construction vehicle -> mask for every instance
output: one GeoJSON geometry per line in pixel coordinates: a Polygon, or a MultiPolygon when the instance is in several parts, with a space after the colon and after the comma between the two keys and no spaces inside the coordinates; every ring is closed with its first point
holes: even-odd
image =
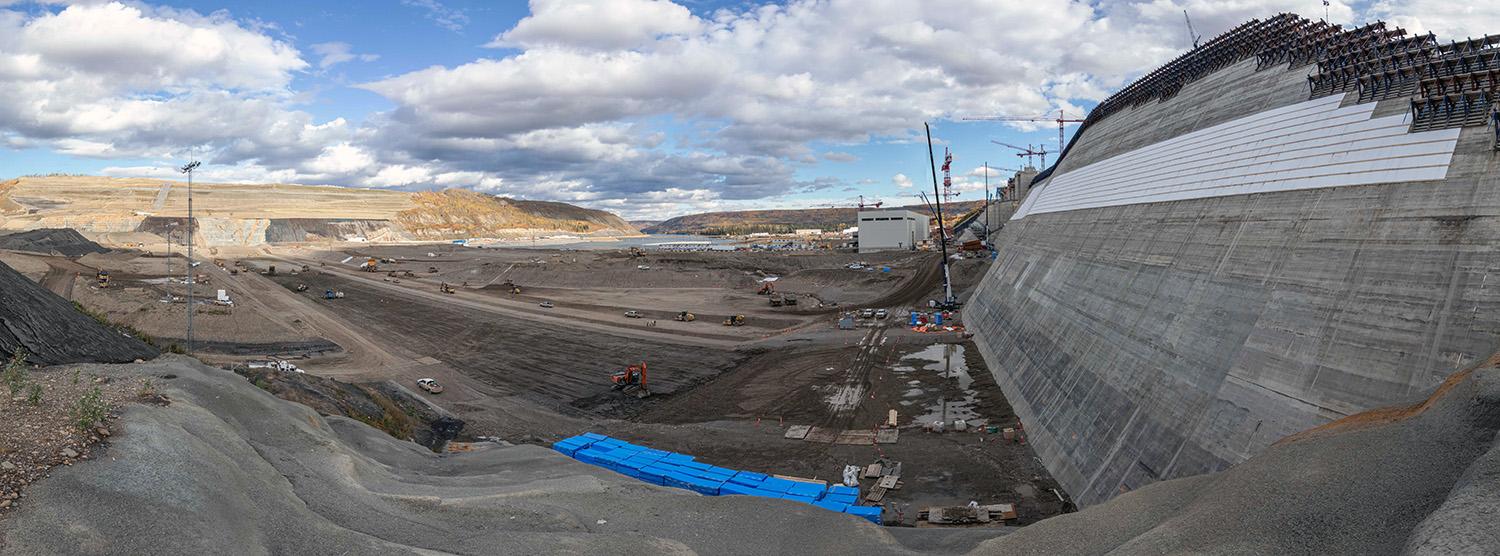
{"type": "Polygon", "coordinates": [[[359,269],[366,272],[378,272],[379,261],[372,256],[359,266],[359,269]]]}
{"type": "Polygon", "coordinates": [[[746,317],[742,314],[736,315],[726,318],[724,322],[723,321],[724,326],[743,326],[745,323],[746,317]]]}
{"type": "Polygon", "coordinates": [[[309,272],[310,270],[310,266],[305,264],[301,266],[301,271],[304,272],[309,272]]]}
{"type": "Polygon", "coordinates": [[[785,304],[790,306],[793,305],[797,305],[797,299],[795,295],[791,294],[785,294],[783,299],[785,304]]]}
{"type": "Polygon", "coordinates": [[[408,278],[415,278],[416,276],[412,271],[408,270],[403,272],[403,277],[408,278]]]}
{"type": "Polygon", "coordinates": [[[781,307],[784,303],[784,298],[782,294],[770,294],[769,300],[770,306],[775,307],[781,307]]]}
{"type": "Polygon", "coordinates": [[[440,284],[440,289],[441,293],[450,294],[454,294],[456,290],[445,282],[440,284]]]}
{"type": "Polygon", "coordinates": [[[308,290],[309,289],[307,285],[305,284],[299,283],[296,287],[296,291],[299,292],[304,292],[308,290]]]}
{"type": "Polygon", "coordinates": [[[761,288],[757,292],[757,294],[762,295],[769,295],[775,292],[774,282],[763,282],[761,288]]]}
{"type": "Polygon", "coordinates": [[[427,270],[428,273],[437,273],[438,271],[437,267],[433,266],[429,266],[427,270]]]}
{"type": "Polygon", "coordinates": [[[692,322],[696,320],[696,315],[690,312],[686,311],[680,311],[674,318],[674,320],[682,322],[692,322]]]}
{"type": "Polygon", "coordinates": [[[324,299],[332,300],[333,299],[341,299],[345,297],[344,292],[327,289],[324,294],[324,299]]]}
{"type": "Polygon", "coordinates": [[[275,276],[276,274],[276,266],[271,264],[268,268],[267,273],[268,276],[275,276]]]}
{"type": "Polygon", "coordinates": [[[646,255],[645,251],[639,247],[633,246],[629,248],[629,257],[645,257],[646,255]]]}
{"type": "Polygon", "coordinates": [[[502,285],[502,289],[512,294],[517,295],[521,293],[521,288],[510,280],[506,280],[502,285]]]}
{"type": "Polygon", "coordinates": [[[647,383],[647,364],[643,362],[639,365],[629,365],[624,370],[616,371],[611,374],[612,389],[634,394],[638,398],[644,398],[650,395],[647,383]]]}
{"type": "Polygon", "coordinates": [[[109,288],[110,276],[109,272],[104,270],[99,270],[96,274],[97,287],[102,288],[109,288]]]}

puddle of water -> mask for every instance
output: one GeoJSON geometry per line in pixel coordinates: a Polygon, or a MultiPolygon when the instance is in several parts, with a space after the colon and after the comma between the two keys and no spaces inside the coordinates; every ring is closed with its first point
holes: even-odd
{"type": "MultiPolygon", "coordinates": [[[[934,376],[943,381],[950,381],[961,393],[957,396],[940,397],[922,408],[923,413],[913,418],[916,423],[929,423],[942,420],[951,424],[954,420],[963,419],[972,427],[986,425],[988,420],[981,418],[974,407],[977,401],[977,391],[972,388],[974,380],[965,361],[964,346],[955,344],[935,344],[915,353],[907,355],[891,370],[898,373],[915,373],[928,376],[934,376]]],[[[919,387],[907,391],[906,397],[914,397],[913,392],[924,392],[919,387]]],[[[908,385],[917,386],[921,381],[909,381],[908,385]]]]}

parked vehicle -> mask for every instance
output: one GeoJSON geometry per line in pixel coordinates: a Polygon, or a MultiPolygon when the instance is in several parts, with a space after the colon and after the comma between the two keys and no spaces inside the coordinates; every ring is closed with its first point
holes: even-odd
{"type": "Polygon", "coordinates": [[[880,319],[885,319],[890,315],[886,309],[879,309],[874,314],[875,318],[880,319]]]}
{"type": "Polygon", "coordinates": [[[553,308],[554,306],[553,302],[549,301],[543,301],[539,303],[539,306],[543,308],[553,308]]]}
{"type": "Polygon", "coordinates": [[[869,308],[865,308],[860,311],[860,318],[874,318],[876,314],[876,310],[869,308]]]}
{"type": "Polygon", "coordinates": [[[624,312],[624,316],[628,318],[642,318],[642,314],[639,311],[632,310],[624,312]]]}
{"type": "Polygon", "coordinates": [[[438,394],[443,392],[443,387],[435,380],[431,378],[421,378],[416,381],[416,384],[422,389],[433,394],[438,394]]]}

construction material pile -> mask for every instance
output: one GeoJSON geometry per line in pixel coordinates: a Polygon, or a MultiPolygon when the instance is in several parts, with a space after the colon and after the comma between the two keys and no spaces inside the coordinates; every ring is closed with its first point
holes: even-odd
{"type": "Polygon", "coordinates": [[[0,236],[0,249],[75,257],[93,253],[104,253],[109,251],[70,228],[45,228],[8,234],[0,236]]]}
{"type": "Polygon", "coordinates": [[[858,488],[840,485],[828,486],[821,481],[793,480],[759,473],[729,469],[697,461],[689,455],[652,449],[594,433],[566,438],[554,444],[554,449],[581,461],[606,468],[655,484],[691,490],[708,496],[741,495],[797,501],[833,511],[857,516],[878,524],[882,523],[882,508],[857,505],[858,488]]]}
{"type": "Polygon", "coordinates": [[[126,362],[157,357],[159,352],[144,342],[115,330],[76,310],[70,303],[20,274],[5,264],[0,263],[0,357],[8,358],[19,349],[24,350],[30,363],[44,365],[84,362],[126,362]]]}

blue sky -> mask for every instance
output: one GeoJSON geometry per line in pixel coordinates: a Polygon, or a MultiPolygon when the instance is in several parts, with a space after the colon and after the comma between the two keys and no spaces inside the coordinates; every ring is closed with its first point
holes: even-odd
{"type": "MultiPolygon", "coordinates": [[[[921,123],[930,121],[939,144],[955,151],[955,182],[966,198],[983,198],[980,164],[1017,169],[1024,160],[990,140],[1056,149],[1057,126],[961,121],[968,115],[1053,115],[1062,108],[1075,118],[1130,79],[1181,53],[1189,44],[1180,11],[1190,10],[1198,33],[1211,36],[1247,19],[1289,10],[1321,18],[1321,0],[1097,0],[1093,2],[993,0],[788,0],[783,2],[627,0],[460,1],[456,0],[304,1],[35,2],[0,0],[0,86],[12,95],[0,108],[0,177],[59,172],[170,178],[172,166],[192,157],[206,162],[200,176],[213,181],[315,183],[414,190],[461,187],[514,197],[559,200],[608,209],[633,218],[660,218],[697,211],[852,204],[857,196],[913,204],[917,192],[931,189],[921,123]]],[[[1382,17],[1414,29],[1458,37],[1500,24],[1500,7],[1428,0],[1331,3],[1328,17],[1341,24],[1382,17]]]]}

